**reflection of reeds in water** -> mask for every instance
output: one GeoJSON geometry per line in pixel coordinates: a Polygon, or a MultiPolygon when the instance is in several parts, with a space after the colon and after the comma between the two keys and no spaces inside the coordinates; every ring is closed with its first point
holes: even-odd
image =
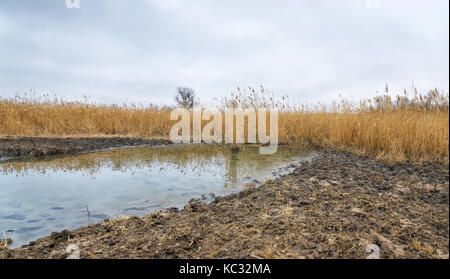
{"type": "Polygon", "coordinates": [[[159,171],[163,171],[165,168],[176,169],[182,173],[188,170],[198,173],[206,169],[220,171],[221,167],[223,173],[230,182],[236,182],[238,178],[245,176],[249,173],[268,166],[278,160],[285,159],[295,151],[288,148],[280,148],[280,151],[272,155],[259,155],[258,147],[254,146],[242,148],[238,150],[233,149],[229,146],[219,145],[173,145],[158,147],[142,147],[126,148],[87,154],[42,159],[32,158],[25,160],[16,160],[6,161],[0,164],[0,170],[1,174],[25,175],[36,173],[43,174],[61,171],[68,172],[80,172],[84,175],[89,175],[95,177],[95,174],[106,168],[119,172],[128,172],[132,173],[137,169],[151,168],[156,165],[159,171]]]}

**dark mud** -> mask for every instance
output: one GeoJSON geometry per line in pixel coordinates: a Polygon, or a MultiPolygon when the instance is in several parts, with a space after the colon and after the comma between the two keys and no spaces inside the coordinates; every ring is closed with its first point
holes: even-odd
{"type": "Polygon", "coordinates": [[[113,148],[128,146],[151,145],[169,144],[170,140],[158,139],[144,139],[138,138],[112,137],[68,138],[45,138],[31,137],[19,138],[8,137],[4,138],[0,138],[0,159],[23,157],[42,157],[55,155],[84,153],[113,148]]]}
{"type": "Polygon", "coordinates": [[[364,258],[369,255],[364,250],[369,243],[379,245],[381,258],[449,258],[449,175],[448,166],[428,163],[417,165],[408,162],[388,165],[349,153],[333,151],[320,151],[318,157],[301,165],[291,173],[266,182],[258,187],[250,185],[240,193],[218,198],[207,205],[193,199],[182,211],[167,209],[150,215],[144,218],[132,217],[110,220],[73,231],[55,233],[14,250],[0,249],[0,258],[65,258],[67,244],[76,244],[80,248],[81,258],[364,258]]]}

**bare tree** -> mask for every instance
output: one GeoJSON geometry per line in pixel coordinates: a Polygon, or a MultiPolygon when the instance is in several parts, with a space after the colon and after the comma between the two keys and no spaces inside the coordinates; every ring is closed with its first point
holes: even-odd
{"type": "Polygon", "coordinates": [[[186,87],[178,87],[177,89],[177,93],[175,97],[175,100],[178,105],[184,108],[189,109],[193,108],[194,103],[195,93],[193,89],[186,87]]]}

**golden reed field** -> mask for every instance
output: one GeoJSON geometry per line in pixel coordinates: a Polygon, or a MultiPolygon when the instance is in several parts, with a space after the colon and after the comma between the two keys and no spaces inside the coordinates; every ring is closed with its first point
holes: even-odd
{"type": "MultiPolygon", "coordinates": [[[[245,90],[241,89],[217,102],[218,108],[254,107],[277,108],[279,112],[279,143],[311,149],[328,148],[347,150],[384,160],[395,161],[411,160],[416,161],[431,161],[449,163],[449,97],[435,89],[425,94],[419,94],[416,89],[411,95],[406,92],[391,98],[387,93],[370,99],[364,99],[356,103],[342,100],[330,106],[317,105],[312,107],[293,103],[287,96],[277,97],[266,93],[262,86],[258,91],[250,87],[245,90]]],[[[170,120],[170,113],[173,107],[134,105],[113,105],[95,104],[88,101],[68,101],[55,97],[20,94],[13,97],[0,97],[0,136],[28,136],[51,137],[86,136],[121,136],[155,138],[168,137],[170,129],[176,121],[170,120]]]]}

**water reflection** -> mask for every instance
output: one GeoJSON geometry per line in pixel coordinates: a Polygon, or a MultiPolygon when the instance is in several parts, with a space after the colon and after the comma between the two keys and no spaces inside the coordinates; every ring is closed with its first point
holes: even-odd
{"type": "Polygon", "coordinates": [[[106,168],[116,172],[128,173],[132,176],[137,169],[147,169],[151,172],[155,170],[152,166],[161,166],[158,170],[160,172],[170,168],[178,170],[183,175],[187,175],[186,168],[200,175],[206,170],[213,169],[212,175],[222,175],[227,184],[236,184],[240,178],[274,164],[292,161],[293,157],[307,156],[307,153],[287,147],[280,147],[277,153],[269,155],[260,155],[257,146],[244,146],[239,149],[234,149],[229,146],[219,145],[174,145],[172,146],[125,148],[87,154],[46,158],[36,158],[9,160],[0,164],[0,174],[22,176],[41,174],[42,175],[62,172],[77,173],[77,175],[89,176],[95,179],[97,173],[106,168]],[[224,169],[219,171],[218,167],[224,169]]]}
{"type": "Polygon", "coordinates": [[[175,206],[181,208],[192,198],[202,198],[209,202],[216,195],[223,195],[238,191],[247,183],[256,180],[262,181],[273,176],[273,172],[309,155],[287,147],[282,147],[274,154],[260,156],[258,146],[244,146],[239,151],[223,145],[173,145],[160,147],[144,147],[126,148],[81,155],[57,157],[41,159],[11,160],[0,163],[0,232],[7,232],[7,237],[12,238],[14,247],[55,231],[66,229],[74,229],[87,223],[86,204],[91,212],[91,222],[97,222],[108,217],[116,217],[122,215],[144,215],[163,208],[175,206]]]}

